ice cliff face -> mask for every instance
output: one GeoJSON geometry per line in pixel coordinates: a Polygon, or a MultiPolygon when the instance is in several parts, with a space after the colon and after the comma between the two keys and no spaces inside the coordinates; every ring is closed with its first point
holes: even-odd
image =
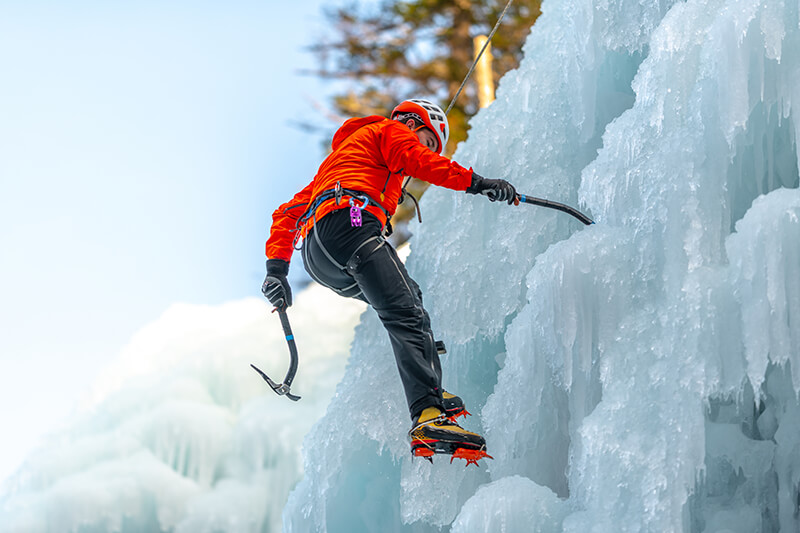
{"type": "Polygon", "coordinates": [[[350,364],[327,415],[305,439],[305,476],[284,510],[284,531],[437,531],[441,525],[458,532],[539,531],[797,531],[800,499],[800,201],[796,139],[800,98],[800,31],[797,2],[737,0],[703,2],[548,0],[527,42],[522,66],[502,79],[496,101],[473,120],[469,139],[454,158],[487,176],[509,178],[522,192],[582,206],[598,223],[586,229],[562,213],[524,206],[513,208],[443,190],[430,190],[423,203],[425,227],[417,228],[408,267],[422,287],[437,335],[451,348],[444,360],[445,388],[461,395],[475,416],[464,424],[485,434],[493,460],[480,470],[411,460],[405,434],[409,423],[389,344],[374,314],[368,312],[357,331],[350,364]]]}

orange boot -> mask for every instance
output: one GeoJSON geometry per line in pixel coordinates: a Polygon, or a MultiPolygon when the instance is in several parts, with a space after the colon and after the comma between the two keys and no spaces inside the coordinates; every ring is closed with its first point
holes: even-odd
{"type": "Polygon", "coordinates": [[[423,457],[432,462],[432,455],[437,454],[451,455],[451,463],[453,458],[464,458],[467,462],[467,466],[471,463],[477,465],[478,460],[485,457],[493,458],[486,453],[485,439],[481,435],[465,430],[435,407],[429,407],[418,417],[409,433],[412,455],[419,457],[423,457]]]}

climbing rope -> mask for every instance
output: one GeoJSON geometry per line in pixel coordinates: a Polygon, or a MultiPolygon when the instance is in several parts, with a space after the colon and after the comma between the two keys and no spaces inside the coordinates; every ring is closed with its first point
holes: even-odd
{"type": "Polygon", "coordinates": [[[457,92],[451,101],[445,112],[445,115],[449,114],[459,96],[485,50],[488,46],[502,21],[513,0],[509,0],[500,15],[498,20],[478,54],[461,84],[457,92]]]}

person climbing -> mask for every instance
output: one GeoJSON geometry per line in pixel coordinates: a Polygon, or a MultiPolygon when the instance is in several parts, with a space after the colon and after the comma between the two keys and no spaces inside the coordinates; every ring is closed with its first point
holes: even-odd
{"type": "Polygon", "coordinates": [[[444,353],[444,344],[434,340],[429,316],[423,306],[421,290],[385,238],[391,230],[391,217],[404,194],[402,182],[406,174],[442,187],[473,194],[484,194],[492,201],[520,203],[515,188],[504,179],[487,179],[443,156],[449,133],[446,115],[438,105],[422,99],[405,100],[395,107],[389,118],[375,115],[347,120],[334,135],[331,154],[322,162],[314,179],[288,202],[275,209],[269,238],[266,243],[267,275],[261,290],[275,308],[283,311],[292,304],[292,293],[287,278],[291,258],[299,240],[305,268],[312,279],[343,296],[360,299],[373,306],[389,335],[412,421],[409,433],[412,455],[430,459],[436,452],[466,459],[467,465],[487,456],[484,437],[460,427],[455,419],[468,414],[460,397],[442,390],[442,374],[439,353],[444,353]]]}

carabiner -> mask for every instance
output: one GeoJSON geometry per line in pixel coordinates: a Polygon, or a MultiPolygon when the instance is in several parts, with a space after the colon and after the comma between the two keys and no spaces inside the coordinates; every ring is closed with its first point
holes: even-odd
{"type": "Polygon", "coordinates": [[[349,203],[350,209],[351,227],[361,227],[363,222],[361,211],[369,204],[369,197],[360,197],[364,200],[364,204],[361,206],[356,205],[356,197],[350,197],[349,203]]]}

